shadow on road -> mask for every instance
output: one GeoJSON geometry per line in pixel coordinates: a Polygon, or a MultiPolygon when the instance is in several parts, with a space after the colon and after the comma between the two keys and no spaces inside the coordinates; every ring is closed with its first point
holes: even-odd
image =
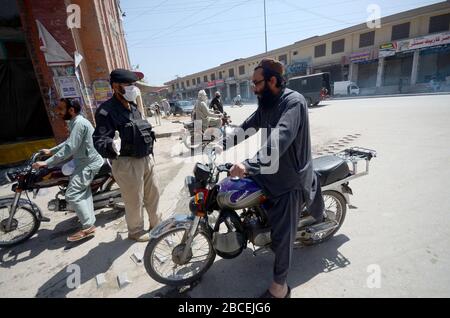
{"type": "MultiPolygon", "coordinates": [[[[271,284],[274,255],[270,252],[255,257],[250,249],[246,249],[239,257],[230,260],[220,259],[216,261],[196,286],[191,286],[181,291],[177,288],[166,286],[152,292],[139,296],[143,298],[250,298],[259,297],[271,284]]],[[[350,261],[338,251],[341,246],[350,240],[347,236],[340,234],[325,242],[316,246],[295,248],[288,283],[291,288],[295,288],[309,281],[319,274],[341,269],[349,265],[350,261]]]]}
{"type": "MultiPolygon", "coordinates": [[[[19,245],[9,248],[4,248],[0,249],[0,267],[7,268],[12,267],[18,263],[24,262],[34,258],[46,250],[56,250],[62,248],[66,250],[76,247],[88,241],[87,239],[76,243],[71,243],[67,242],[66,238],[80,228],[77,216],[75,216],[58,223],[53,230],[43,229],[38,230],[37,235],[35,235],[30,239],[19,245]],[[23,253],[29,252],[29,255],[25,257],[18,257],[23,253]]],[[[125,213],[123,209],[114,210],[108,209],[96,214],[96,222],[97,232],[107,224],[122,217],[125,213]]]]}
{"type": "MultiPolygon", "coordinates": [[[[101,243],[97,246],[89,251],[86,255],[72,263],[78,265],[81,270],[81,278],[80,283],[81,285],[96,277],[98,274],[107,272],[115,260],[126,252],[134,242],[128,239],[124,240],[118,234],[115,241],[105,243],[101,243]]],[[[74,290],[68,287],[66,281],[71,273],[68,273],[66,266],[40,287],[34,297],[50,297],[63,298],[70,292],[74,290]]]]}

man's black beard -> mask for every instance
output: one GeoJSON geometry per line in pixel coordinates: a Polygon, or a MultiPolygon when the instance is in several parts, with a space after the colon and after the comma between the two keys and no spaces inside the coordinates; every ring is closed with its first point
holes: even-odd
{"type": "Polygon", "coordinates": [[[273,105],[276,101],[278,96],[272,93],[267,84],[267,82],[266,81],[265,86],[260,96],[256,97],[258,98],[258,105],[262,108],[269,108],[273,106],[273,105]]]}
{"type": "Polygon", "coordinates": [[[66,112],[63,117],[64,120],[67,121],[71,120],[72,118],[72,117],[66,110],[66,112]]]}

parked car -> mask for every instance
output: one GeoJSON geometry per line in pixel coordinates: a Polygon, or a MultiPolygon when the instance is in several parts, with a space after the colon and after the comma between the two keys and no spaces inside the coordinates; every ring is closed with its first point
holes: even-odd
{"type": "Polygon", "coordinates": [[[194,108],[195,102],[196,101],[184,100],[180,100],[176,101],[170,102],[171,108],[170,107],[171,114],[175,115],[179,114],[180,115],[188,115],[192,114],[194,108]]]}
{"type": "Polygon", "coordinates": [[[334,82],[333,91],[333,95],[338,96],[343,96],[350,95],[354,96],[359,95],[360,91],[359,87],[354,82],[348,81],[340,81],[338,82],[334,82]]]}

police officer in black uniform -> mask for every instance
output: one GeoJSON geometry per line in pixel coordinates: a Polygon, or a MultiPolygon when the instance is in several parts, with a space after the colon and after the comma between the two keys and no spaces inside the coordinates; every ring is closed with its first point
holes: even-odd
{"type": "Polygon", "coordinates": [[[144,229],[143,204],[146,209],[149,217],[150,229],[157,225],[162,217],[158,214],[159,192],[159,187],[153,160],[153,147],[155,136],[151,125],[142,115],[137,108],[136,99],[139,94],[139,89],[133,84],[144,76],[141,74],[122,69],[116,69],[110,75],[110,83],[114,94],[112,98],[100,105],[96,112],[96,127],[93,137],[95,149],[105,158],[112,159],[112,173],[121,190],[122,197],[125,204],[128,238],[141,242],[150,240],[149,234],[144,229]]]}

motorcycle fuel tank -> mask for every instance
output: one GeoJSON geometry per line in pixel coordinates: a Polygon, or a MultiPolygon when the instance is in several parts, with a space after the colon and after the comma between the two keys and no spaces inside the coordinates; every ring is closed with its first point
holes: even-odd
{"type": "Polygon", "coordinates": [[[250,179],[246,178],[242,179],[236,179],[226,178],[219,183],[219,191],[217,197],[217,201],[220,208],[224,208],[239,209],[247,208],[258,205],[263,194],[262,190],[255,182],[250,179]]]}

